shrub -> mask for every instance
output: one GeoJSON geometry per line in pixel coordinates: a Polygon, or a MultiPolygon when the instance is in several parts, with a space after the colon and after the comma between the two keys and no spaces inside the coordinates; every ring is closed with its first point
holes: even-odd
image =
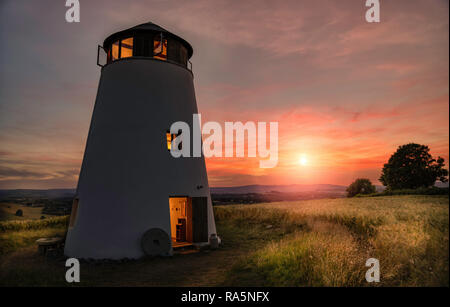
{"type": "Polygon", "coordinates": [[[373,185],[369,179],[362,178],[358,178],[346,189],[348,198],[349,197],[353,197],[359,194],[371,194],[376,192],[376,187],[373,185]]]}
{"type": "Polygon", "coordinates": [[[406,195],[449,195],[449,188],[441,188],[433,186],[428,188],[409,189],[387,190],[383,191],[383,192],[364,195],[360,194],[356,195],[356,197],[370,197],[385,196],[406,195]]]}

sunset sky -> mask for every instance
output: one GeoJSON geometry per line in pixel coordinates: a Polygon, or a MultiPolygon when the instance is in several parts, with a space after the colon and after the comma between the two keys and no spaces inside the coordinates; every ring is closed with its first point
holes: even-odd
{"type": "Polygon", "coordinates": [[[208,158],[207,164],[210,186],[233,186],[251,184],[299,184],[325,183],[347,185],[358,177],[367,177],[377,184],[383,165],[399,145],[412,142],[430,145],[432,155],[449,158],[449,2],[445,0],[381,0],[381,23],[365,22],[365,0],[303,1],[233,1],[207,0],[185,1],[81,1],[81,23],[65,22],[65,1],[1,0],[0,5],[0,152],[0,189],[21,188],[74,188],[77,181],[101,70],[96,64],[97,46],[110,34],[142,23],[151,21],[186,39],[195,48],[192,59],[197,102],[203,121],[275,121],[279,122],[279,162],[277,168],[259,169],[259,158],[208,158]]]}

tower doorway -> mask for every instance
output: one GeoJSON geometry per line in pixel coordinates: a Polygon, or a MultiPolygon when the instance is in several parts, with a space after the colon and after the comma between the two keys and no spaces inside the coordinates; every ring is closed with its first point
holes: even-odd
{"type": "Polygon", "coordinates": [[[178,197],[169,197],[170,218],[171,228],[171,238],[173,247],[189,245],[193,243],[208,242],[208,231],[207,208],[207,197],[194,197],[180,196],[178,197]]]}

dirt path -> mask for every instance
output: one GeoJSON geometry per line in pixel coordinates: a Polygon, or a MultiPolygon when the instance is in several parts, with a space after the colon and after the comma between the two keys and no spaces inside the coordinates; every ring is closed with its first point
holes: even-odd
{"type": "MultiPolygon", "coordinates": [[[[273,239],[280,238],[280,234],[287,235],[279,228],[266,229],[263,225],[258,228],[254,225],[248,233],[244,231],[241,235],[230,231],[224,231],[224,243],[219,250],[210,250],[164,258],[145,259],[123,263],[91,263],[81,262],[81,281],[79,286],[225,286],[230,282],[226,274],[235,263],[253,251],[261,247],[273,239]]],[[[0,284],[23,286],[67,286],[65,279],[65,259],[48,259],[38,254],[35,245],[18,250],[5,256],[0,259],[0,284]]],[[[316,222],[310,225],[317,231],[324,231],[331,227],[333,232],[340,231],[349,235],[344,227],[324,222],[316,222]]]]}
{"type": "Polygon", "coordinates": [[[230,249],[223,249],[221,250],[195,253],[186,255],[177,255],[171,258],[160,258],[133,262],[122,266],[118,266],[112,276],[112,280],[106,282],[102,285],[112,286],[125,284],[131,286],[135,285],[144,286],[217,286],[222,284],[227,271],[241,254],[245,253],[230,249]]]}
{"type": "MultiPolygon", "coordinates": [[[[81,263],[81,281],[80,286],[86,285],[107,286],[217,286],[223,283],[226,271],[243,252],[238,252],[232,249],[223,249],[221,250],[200,252],[186,255],[176,255],[170,258],[161,258],[132,261],[125,263],[107,263],[101,264],[81,263]]],[[[65,285],[64,275],[66,270],[64,259],[47,259],[39,255],[34,247],[27,247],[3,257],[0,263],[0,280],[7,281],[9,285],[37,286],[42,285],[65,285]]]]}
{"type": "MultiPolygon", "coordinates": [[[[226,277],[226,271],[230,269],[235,261],[250,251],[247,246],[234,242],[231,245],[227,239],[220,249],[200,251],[192,254],[175,255],[171,257],[136,260],[123,263],[91,263],[81,262],[81,279],[80,286],[217,286],[223,285],[226,277]]],[[[1,257],[0,262],[0,285],[35,286],[63,286],[68,285],[65,280],[65,258],[56,259],[46,258],[38,254],[36,246],[34,245],[26,247],[1,257]]]]}

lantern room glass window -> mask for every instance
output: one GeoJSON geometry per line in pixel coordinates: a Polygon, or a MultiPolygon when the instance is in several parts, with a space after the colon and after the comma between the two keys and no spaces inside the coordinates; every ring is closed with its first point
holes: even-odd
{"type": "MultiPolygon", "coordinates": [[[[166,133],[167,148],[169,152],[170,151],[172,147],[172,144],[174,140],[177,136],[181,135],[181,132],[180,132],[177,134],[171,134],[169,130],[166,133]]],[[[182,148],[182,143],[181,141],[178,145],[178,150],[181,150],[182,148]]]]}
{"type": "Polygon", "coordinates": [[[159,36],[156,36],[154,40],[154,46],[153,50],[154,58],[166,61],[167,59],[167,39],[163,39],[159,36]]]}
{"type": "Polygon", "coordinates": [[[175,137],[175,135],[174,134],[170,134],[170,132],[166,132],[167,148],[170,152],[171,148],[171,144],[173,140],[175,137]]]}
{"type": "Polygon", "coordinates": [[[107,62],[110,63],[123,58],[140,57],[146,57],[179,64],[187,68],[188,58],[188,50],[181,42],[174,38],[166,37],[160,33],[158,34],[152,34],[148,35],[140,34],[130,37],[122,38],[115,41],[107,48],[107,62]]]}
{"type": "Polygon", "coordinates": [[[112,43],[112,52],[111,56],[112,54],[111,60],[113,61],[119,59],[119,41],[112,43]]]}
{"type": "Polygon", "coordinates": [[[121,40],[120,46],[121,46],[120,58],[125,58],[134,56],[133,55],[133,37],[121,40]]]}

